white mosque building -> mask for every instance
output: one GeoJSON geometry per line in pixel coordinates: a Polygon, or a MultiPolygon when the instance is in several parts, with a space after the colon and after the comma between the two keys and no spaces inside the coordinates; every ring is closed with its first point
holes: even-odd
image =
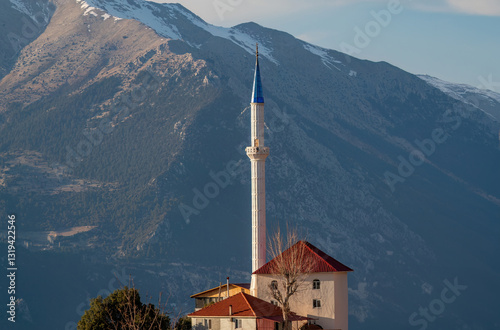
{"type": "MultiPolygon", "coordinates": [[[[280,280],[273,267],[277,258],[273,259],[266,263],[266,219],[265,196],[265,161],[269,153],[269,147],[265,147],[264,132],[264,100],[257,50],[251,107],[251,145],[245,149],[251,163],[252,201],[252,270],[251,283],[227,284],[191,296],[196,301],[196,311],[188,315],[192,321],[193,329],[208,329],[225,330],[238,329],[281,330],[283,321],[282,311],[273,299],[270,288],[280,280]]],[[[290,298],[291,312],[289,316],[294,330],[320,329],[341,330],[348,330],[348,294],[347,273],[352,270],[306,241],[300,241],[280,255],[285,259],[295,255],[294,250],[301,249],[306,255],[304,259],[312,264],[303,279],[301,289],[290,298]]]]}

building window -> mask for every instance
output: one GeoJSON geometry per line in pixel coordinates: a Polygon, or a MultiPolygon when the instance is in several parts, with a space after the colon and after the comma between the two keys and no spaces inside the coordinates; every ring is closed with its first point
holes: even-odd
{"type": "Polygon", "coordinates": [[[274,300],[271,300],[271,303],[276,306],[278,306],[278,302],[274,300]]]}
{"type": "Polygon", "coordinates": [[[242,328],[242,320],[240,319],[236,319],[234,320],[235,324],[235,328],[237,329],[238,328],[242,328]]]}
{"type": "Polygon", "coordinates": [[[210,319],[206,320],[208,319],[204,319],[204,324],[205,328],[210,329],[212,329],[212,320],[210,319]]]}
{"type": "Polygon", "coordinates": [[[313,289],[318,289],[319,291],[320,287],[320,280],[318,279],[314,279],[313,282],[313,289]]]}
{"type": "Polygon", "coordinates": [[[320,308],[321,306],[321,301],[317,299],[313,299],[313,308],[320,308]]]}
{"type": "Polygon", "coordinates": [[[274,280],[272,281],[270,286],[273,291],[277,290],[278,288],[278,284],[276,280],[274,280]]]}

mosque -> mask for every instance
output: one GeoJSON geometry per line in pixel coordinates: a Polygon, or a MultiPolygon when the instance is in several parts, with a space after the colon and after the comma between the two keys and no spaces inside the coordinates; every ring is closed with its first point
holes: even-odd
{"type": "Polygon", "coordinates": [[[333,258],[306,241],[300,241],[275,258],[266,263],[266,218],[265,195],[265,162],[271,150],[265,145],[264,132],[264,100],[259,63],[258,51],[257,49],[251,106],[251,145],[245,149],[251,163],[252,203],[252,270],[251,283],[229,283],[229,277],[226,284],[190,296],[195,299],[195,312],[188,315],[192,321],[193,329],[203,329],[230,330],[234,329],[257,330],[282,330],[284,321],[282,309],[276,298],[276,290],[285,290],[277,284],[282,283],[283,277],[277,270],[280,263],[296,260],[298,255],[307,262],[307,270],[300,279],[300,288],[290,298],[290,311],[287,316],[294,330],[322,329],[339,330],[348,330],[348,291],[347,274],[353,270],[333,258]]]}

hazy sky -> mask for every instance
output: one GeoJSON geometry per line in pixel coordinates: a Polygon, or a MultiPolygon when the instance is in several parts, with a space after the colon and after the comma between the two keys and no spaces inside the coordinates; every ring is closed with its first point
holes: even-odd
{"type": "Polygon", "coordinates": [[[209,23],[227,27],[250,21],[258,23],[266,27],[273,28],[287,32],[301,39],[323,47],[351,53],[356,57],[377,61],[386,61],[412,73],[421,74],[428,74],[448,81],[466,83],[479,87],[485,87],[500,92],[500,0],[306,0],[155,0],[159,2],[179,2],[209,23]]]}

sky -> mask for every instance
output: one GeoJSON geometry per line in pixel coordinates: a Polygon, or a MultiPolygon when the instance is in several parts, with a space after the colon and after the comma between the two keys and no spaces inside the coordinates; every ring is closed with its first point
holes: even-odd
{"type": "Polygon", "coordinates": [[[154,0],[158,2],[180,3],[209,23],[220,26],[228,27],[251,21],[266,27],[288,32],[298,38],[319,46],[344,52],[359,58],[374,61],[385,61],[414,74],[427,74],[450,82],[463,83],[500,92],[500,0],[175,0],[154,0]]]}

